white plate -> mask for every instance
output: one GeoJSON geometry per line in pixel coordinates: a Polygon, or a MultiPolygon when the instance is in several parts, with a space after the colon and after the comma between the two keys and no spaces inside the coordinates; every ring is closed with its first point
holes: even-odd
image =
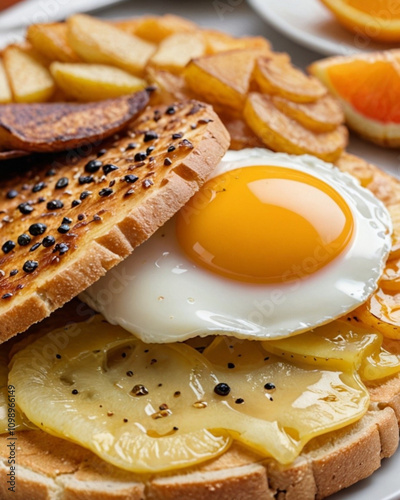
{"type": "Polygon", "coordinates": [[[324,5],[318,0],[248,0],[249,4],[268,22],[275,28],[289,38],[306,47],[326,55],[346,54],[365,51],[381,50],[394,47],[400,47],[400,44],[387,45],[365,40],[361,36],[352,34],[340,26],[334,17],[324,5]]]}

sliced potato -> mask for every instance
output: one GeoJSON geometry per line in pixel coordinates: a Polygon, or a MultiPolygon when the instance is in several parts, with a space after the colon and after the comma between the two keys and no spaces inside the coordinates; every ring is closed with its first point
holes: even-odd
{"type": "Polygon", "coordinates": [[[295,68],[288,62],[281,58],[271,57],[261,57],[257,59],[254,71],[254,77],[263,93],[278,95],[293,101],[302,103],[307,102],[313,102],[327,94],[327,90],[315,77],[307,76],[301,71],[295,68]]]}
{"type": "Polygon", "coordinates": [[[111,66],[103,65],[79,63],[63,63],[55,62],[50,65],[50,70],[58,86],[64,91],[66,95],[77,100],[84,101],[94,101],[116,97],[138,91],[146,87],[147,82],[120,69],[111,66]]]}
{"type": "Polygon", "coordinates": [[[341,170],[350,174],[357,178],[363,187],[367,187],[373,180],[374,174],[376,167],[370,164],[365,160],[349,153],[343,152],[335,163],[337,167],[341,170]]]}
{"type": "Polygon", "coordinates": [[[50,73],[33,51],[16,45],[5,48],[3,55],[4,64],[15,102],[43,102],[50,99],[55,90],[55,83],[50,73]]]}
{"type": "Polygon", "coordinates": [[[148,66],[146,73],[146,78],[157,86],[158,90],[155,95],[160,103],[168,104],[174,101],[194,98],[195,96],[193,92],[189,89],[183,76],[170,73],[170,72],[149,67],[148,66]]]}
{"type": "Polygon", "coordinates": [[[196,24],[188,20],[178,16],[170,14],[167,14],[163,16],[153,17],[153,16],[140,19],[135,29],[134,34],[144,39],[157,44],[167,37],[175,33],[184,32],[192,32],[198,30],[198,28],[196,24]]]}
{"type": "Polygon", "coordinates": [[[339,157],[346,145],[348,136],[346,128],[342,126],[338,127],[335,131],[321,134],[316,134],[303,127],[295,121],[289,118],[275,107],[270,96],[257,93],[249,93],[244,110],[244,117],[247,123],[250,127],[262,140],[266,146],[276,151],[283,151],[292,154],[311,154],[329,162],[333,162],[339,157]]]}
{"type": "Polygon", "coordinates": [[[222,32],[214,30],[202,30],[202,33],[206,42],[207,53],[212,54],[226,51],[242,49],[255,49],[267,52],[269,53],[271,47],[269,42],[264,37],[243,37],[237,38],[222,32]]]}
{"type": "Polygon", "coordinates": [[[275,106],[281,111],[291,118],[295,120],[306,128],[317,133],[333,131],[344,122],[344,114],[340,105],[337,100],[330,96],[326,95],[314,102],[310,103],[297,103],[279,96],[273,96],[272,100],[275,106]]]}
{"type": "Polygon", "coordinates": [[[69,18],[67,22],[68,31],[67,32],[68,40],[75,52],[84,60],[91,63],[110,64],[121,68],[129,72],[136,74],[141,74],[147,62],[156,49],[154,45],[135,36],[127,33],[108,23],[83,14],[78,14],[69,18]]]}
{"type": "Polygon", "coordinates": [[[46,57],[51,60],[66,62],[79,62],[79,57],[73,50],[69,44],[67,38],[67,25],[64,23],[50,23],[48,24],[38,24],[29,26],[26,35],[28,40],[37,51],[46,57]]]}
{"type": "Polygon", "coordinates": [[[150,60],[149,64],[158,68],[167,70],[176,73],[180,73],[190,60],[204,55],[206,48],[204,40],[201,33],[176,33],[169,36],[161,42],[157,50],[150,60]]]}
{"type": "Polygon", "coordinates": [[[244,50],[236,50],[202,57],[192,60],[185,69],[184,74],[189,87],[197,94],[204,98],[209,103],[223,105],[235,109],[242,109],[244,105],[249,88],[250,80],[253,71],[255,59],[260,53],[256,51],[244,50]]]}
{"type": "Polygon", "coordinates": [[[11,90],[4,67],[3,61],[0,58],[0,104],[8,103],[12,101],[12,95],[11,90]]]}
{"type": "Polygon", "coordinates": [[[392,241],[392,245],[391,252],[389,256],[390,260],[396,259],[400,259],[400,203],[396,203],[387,207],[389,211],[391,218],[393,226],[392,241]]]}

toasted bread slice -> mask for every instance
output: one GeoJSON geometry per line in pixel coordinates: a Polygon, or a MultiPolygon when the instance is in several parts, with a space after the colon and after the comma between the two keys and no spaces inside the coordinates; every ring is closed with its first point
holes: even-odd
{"type": "Polygon", "coordinates": [[[25,171],[20,178],[14,177],[1,183],[0,193],[0,209],[3,216],[0,228],[0,339],[3,341],[45,317],[93,283],[129,254],[172,216],[199,189],[230,145],[228,133],[211,107],[195,101],[187,101],[173,106],[149,108],[120,136],[98,146],[88,145],[90,154],[83,158],[84,151],[70,152],[41,166],[25,171]]]}
{"type": "Polygon", "coordinates": [[[7,149],[18,149],[33,152],[54,152],[78,147],[83,142],[96,142],[117,132],[123,128],[136,117],[139,112],[143,110],[148,103],[149,97],[146,90],[138,93],[94,103],[77,104],[73,103],[12,104],[0,106],[0,144],[7,149]]]}

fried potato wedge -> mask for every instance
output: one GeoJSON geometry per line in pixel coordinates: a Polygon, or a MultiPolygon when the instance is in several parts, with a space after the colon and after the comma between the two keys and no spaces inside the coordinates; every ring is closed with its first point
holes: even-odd
{"type": "Polygon", "coordinates": [[[12,101],[12,95],[10,85],[9,85],[3,62],[0,58],[0,104],[8,103],[12,101]]]}
{"type": "Polygon", "coordinates": [[[246,148],[265,147],[264,143],[261,140],[250,128],[247,124],[241,117],[226,111],[220,111],[216,109],[218,115],[230,134],[231,140],[230,149],[239,150],[246,148]]]}
{"type": "Polygon", "coordinates": [[[78,14],[69,18],[67,22],[67,33],[68,41],[75,52],[86,62],[114,65],[129,72],[136,74],[141,74],[145,66],[155,50],[154,45],[136,36],[128,34],[120,29],[108,23],[83,14],[78,14]]]}
{"type": "Polygon", "coordinates": [[[159,103],[168,104],[175,101],[195,98],[195,95],[189,88],[184,77],[180,75],[176,75],[164,70],[159,70],[148,66],[146,73],[146,77],[149,82],[156,85],[157,90],[154,97],[159,103]]]}
{"type": "Polygon", "coordinates": [[[289,117],[295,120],[309,130],[319,133],[333,131],[340,125],[344,123],[344,114],[338,101],[327,94],[314,102],[310,103],[297,103],[279,96],[273,96],[272,101],[277,108],[289,117]]]}
{"type": "Polygon", "coordinates": [[[11,45],[4,50],[3,55],[4,66],[11,88],[14,101],[23,103],[36,102],[43,102],[50,99],[55,90],[55,83],[48,69],[43,65],[41,60],[33,50],[21,46],[11,45]]]}
{"type": "Polygon", "coordinates": [[[19,149],[34,152],[54,152],[77,147],[84,141],[97,141],[109,136],[125,127],[147,104],[149,100],[148,92],[142,91],[135,94],[114,99],[93,103],[78,104],[74,103],[52,103],[23,105],[7,104],[0,107],[0,144],[7,149],[19,149]]]}
{"type": "Polygon", "coordinates": [[[327,94],[327,90],[316,77],[308,76],[301,71],[295,68],[288,62],[282,58],[270,57],[259,57],[255,65],[254,72],[254,77],[260,88],[264,93],[281,96],[295,102],[304,103],[309,102],[313,102],[327,94]]]}
{"type": "Polygon", "coordinates": [[[53,62],[50,67],[50,71],[58,86],[68,97],[81,101],[95,101],[117,97],[135,92],[143,89],[147,86],[147,82],[120,69],[111,66],[103,65],[79,63],[67,63],[53,62]]]}
{"type": "Polygon", "coordinates": [[[152,66],[175,73],[180,73],[190,60],[204,55],[206,50],[206,45],[201,32],[197,33],[176,33],[169,36],[161,42],[157,50],[148,63],[152,66]]]}
{"type": "Polygon", "coordinates": [[[316,134],[305,128],[295,121],[289,118],[275,107],[270,96],[257,93],[249,93],[244,110],[244,118],[249,126],[260,138],[266,146],[276,151],[284,151],[291,154],[311,154],[320,158],[325,161],[332,162],[336,160],[341,154],[347,143],[348,136],[347,129],[343,126],[338,127],[335,131],[326,133],[316,134]]]}
{"type": "Polygon", "coordinates": [[[170,14],[156,17],[151,16],[140,19],[135,29],[134,34],[144,39],[157,44],[174,33],[189,32],[193,32],[198,30],[198,26],[194,23],[188,20],[178,16],[170,14]]]}
{"type": "Polygon", "coordinates": [[[266,53],[270,53],[271,45],[264,37],[239,37],[241,38],[234,37],[225,33],[214,30],[201,30],[206,43],[207,53],[212,54],[233,50],[244,49],[255,49],[266,53]]]}
{"type": "Polygon", "coordinates": [[[253,71],[255,60],[260,53],[256,51],[246,50],[236,50],[202,57],[192,60],[184,70],[184,74],[189,87],[197,94],[210,103],[223,105],[233,109],[241,110],[244,105],[249,88],[251,76],[253,71]]]}
{"type": "Polygon", "coordinates": [[[80,59],[68,43],[67,34],[67,25],[64,23],[51,23],[47,24],[38,24],[30,25],[27,30],[26,36],[28,40],[36,50],[50,60],[54,61],[69,62],[78,62],[80,59]]]}

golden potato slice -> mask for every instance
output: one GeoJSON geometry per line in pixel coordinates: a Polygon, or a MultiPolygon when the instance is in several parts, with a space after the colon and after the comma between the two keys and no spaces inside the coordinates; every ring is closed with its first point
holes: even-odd
{"type": "Polygon", "coordinates": [[[4,67],[3,61],[0,58],[0,104],[8,103],[12,101],[12,95],[10,87],[4,67]]]}
{"type": "Polygon", "coordinates": [[[146,87],[147,82],[120,69],[111,66],[103,65],[80,63],[65,63],[55,62],[50,65],[50,70],[57,84],[67,96],[80,101],[94,101],[117,97],[138,91],[146,87]]]}
{"type": "Polygon", "coordinates": [[[366,187],[372,182],[376,168],[365,160],[361,158],[346,152],[343,152],[335,163],[337,167],[341,170],[350,174],[357,178],[363,187],[366,187]]]}
{"type": "Polygon", "coordinates": [[[33,51],[23,47],[12,45],[4,49],[3,58],[5,68],[11,88],[14,100],[17,102],[43,102],[49,100],[54,92],[55,88],[55,83],[49,71],[42,63],[40,59],[33,51]]]}
{"type": "Polygon", "coordinates": [[[189,87],[197,94],[202,97],[208,102],[214,104],[220,104],[235,109],[239,110],[243,108],[249,88],[250,80],[253,71],[255,59],[260,53],[256,51],[244,50],[236,50],[202,57],[192,60],[184,70],[185,77],[189,87]]]}
{"type": "Polygon", "coordinates": [[[326,95],[314,102],[310,103],[297,103],[279,96],[273,96],[272,100],[275,106],[286,115],[295,120],[308,129],[317,133],[333,131],[340,125],[344,123],[344,114],[340,105],[337,100],[330,96],[326,95]]]}
{"type": "Polygon", "coordinates": [[[254,71],[254,77],[262,92],[280,96],[296,102],[302,103],[315,101],[323,96],[327,94],[327,89],[314,77],[305,75],[303,72],[295,68],[289,63],[281,58],[260,57],[257,60],[254,71]]]}
{"type": "Polygon", "coordinates": [[[158,68],[167,70],[176,73],[180,73],[190,60],[204,55],[206,48],[204,40],[201,33],[175,33],[164,39],[160,44],[157,50],[150,60],[149,64],[158,68]]]}
{"type": "Polygon", "coordinates": [[[189,89],[183,76],[174,74],[164,70],[160,70],[150,67],[148,67],[146,71],[146,77],[149,82],[154,84],[158,87],[154,97],[159,103],[168,104],[176,101],[194,98],[195,94],[189,89]]]}
{"type": "Polygon", "coordinates": [[[389,260],[396,259],[400,259],[400,203],[396,203],[387,207],[389,211],[391,218],[393,226],[392,241],[392,245],[391,252],[389,256],[389,260]]]}
{"type": "Polygon", "coordinates": [[[72,16],[68,19],[67,24],[68,29],[67,34],[69,43],[78,55],[87,62],[113,65],[132,73],[139,74],[143,72],[145,66],[155,50],[155,46],[133,35],[130,35],[106,22],[81,14],[72,16]]]}
{"type": "Polygon", "coordinates": [[[144,18],[130,18],[132,19],[120,20],[112,22],[112,25],[125,32],[132,35],[135,35],[137,27],[142,23],[144,18]]]}
{"type": "Polygon", "coordinates": [[[135,29],[134,34],[144,39],[157,44],[167,37],[175,33],[184,32],[193,32],[199,29],[196,24],[188,20],[178,16],[170,14],[167,14],[163,16],[153,17],[153,16],[140,19],[135,29]]]}
{"type": "Polygon", "coordinates": [[[266,146],[276,151],[281,151],[293,154],[311,154],[329,162],[335,161],[340,155],[347,143],[348,134],[347,129],[343,126],[338,127],[335,131],[326,133],[319,134],[313,133],[285,115],[274,106],[271,96],[255,93],[249,93],[244,110],[244,117],[247,123],[250,127],[262,140],[266,146]]]}
{"type": "Polygon", "coordinates": [[[64,23],[50,23],[48,24],[38,24],[29,26],[27,30],[26,36],[28,40],[37,51],[48,59],[65,62],[78,62],[80,59],[70,46],[67,39],[67,25],[64,23]]]}
{"type": "Polygon", "coordinates": [[[268,53],[270,52],[271,45],[264,37],[244,37],[236,38],[225,33],[214,30],[201,30],[206,43],[207,53],[212,54],[233,50],[244,49],[256,49],[268,53]]]}
{"type": "Polygon", "coordinates": [[[352,316],[354,316],[363,323],[373,328],[382,333],[385,337],[393,339],[400,339],[400,293],[385,293],[380,287],[370,298],[367,302],[352,312],[352,316]]]}

